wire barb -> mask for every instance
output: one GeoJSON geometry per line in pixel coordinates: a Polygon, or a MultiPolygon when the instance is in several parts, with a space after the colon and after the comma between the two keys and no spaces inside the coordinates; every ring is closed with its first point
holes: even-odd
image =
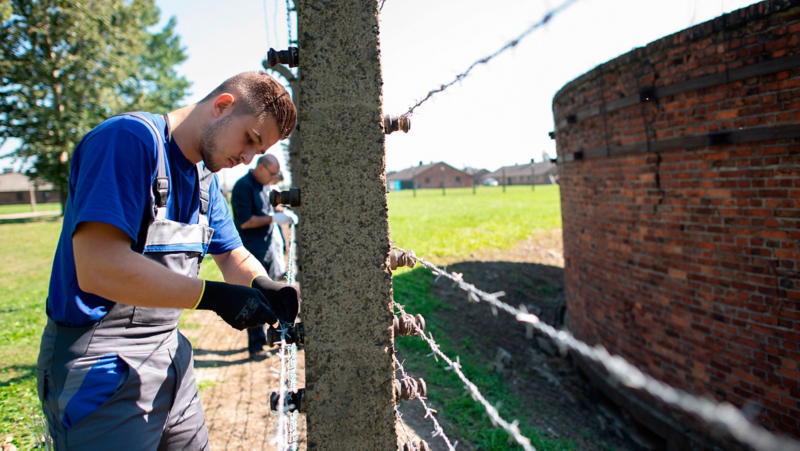
{"type": "Polygon", "coordinates": [[[435,89],[430,91],[424,98],[411,107],[403,116],[408,116],[412,115],[414,110],[428,100],[434,95],[445,90],[459,81],[467,77],[473,68],[481,64],[486,64],[494,58],[508,49],[517,46],[519,42],[531,33],[549,22],[553,17],[565,9],[577,0],[567,0],[556,8],[549,11],[545,14],[541,20],[530,27],[515,39],[507,43],[494,53],[479,60],[473,63],[463,72],[457,75],[454,80],[435,89]]]}
{"type": "MultiPolygon", "coordinates": [[[[702,419],[708,424],[719,428],[742,443],[746,444],[757,450],[800,450],[800,442],[784,437],[775,435],[758,425],[751,423],[739,409],[727,402],[720,402],[706,397],[700,398],[680,389],[674,388],[644,373],[619,355],[612,355],[601,345],[591,346],[575,338],[569,331],[559,330],[542,322],[537,316],[516,308],[498,299],[503,292],[491,294],[481,290],[418,256],[418,261],[425,267],[452,281],[462,289],[488,302],[494,308],[510,314],[527,327],[532,327],[559,344],[604,367],[611,378],[634,390],[643,391],[671,406],[702,419]]],[[[433,339],[423,336],[435,353],[442,357],[461,378],[461,373],[454,363],[441,353],[433,339]]],[[[471,383],[462,378],[474,396],[481,396],[476,387],[473,392],[471,383]]],[[[392,244],[393,249],[406,251],[392,244]]],[[[495,409],[487,404],[483,404],[488,408],[495,409]]]]}

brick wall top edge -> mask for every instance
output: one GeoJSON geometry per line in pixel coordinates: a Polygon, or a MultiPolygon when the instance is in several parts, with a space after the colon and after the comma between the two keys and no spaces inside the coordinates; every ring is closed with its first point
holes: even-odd
{"type": "Polygon", "coordinates": [[[568,93],[588,82],[597,78],[603,74],[613,71],[637,61],[648,55],[654,54],[668,48],[697,41],[703,38],[717,33],[723,30],[729,31],[734,30],[754,20],[762,18],[800,6],[800,0],[767,0],[731,12],[659,39],[642,47],[638,47],[605,63],[601,64],[566,84],[556,93],[553,99],[553,108],[568,93]]]}

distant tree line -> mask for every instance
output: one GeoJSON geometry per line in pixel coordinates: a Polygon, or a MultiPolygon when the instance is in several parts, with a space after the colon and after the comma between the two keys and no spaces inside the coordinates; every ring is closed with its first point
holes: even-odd
{"type": "Polygon", "coordinates": [[[161,30],[150,31],[158,24],[160,12],[152,0],[0,0],[0,140],[17,137],[22,143],[13,156],[32,162],[28,174],[35,179],[51,182],[61,192],[62,206],[66,202],[71,154],[83,135],[108,117],[126,111],[167,111],[180,105],[191,83],[177,74],[176,66],[188,58],[175,31],[176,21],[173,16],[161,30]]]}

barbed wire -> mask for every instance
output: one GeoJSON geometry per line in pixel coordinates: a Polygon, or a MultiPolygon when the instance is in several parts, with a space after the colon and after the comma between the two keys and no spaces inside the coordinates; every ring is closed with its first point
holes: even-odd
{"type": "Polygon", "coordinates": [[[521,40],[528,36],[532,32],[548,23],[553,17],[565,9],[577,0],[567,0],[559,6],[547,12],[540,21],[531,26],[516,38],[509,42],[492,54],[474,62],[463,72],[457,75],[455,79],[450,82],[430,91],[424,98],[411,107],[403,116],[407,116],[412,115],[414,110],[428,100],[434,95],[445,90],[459,81],[465,78],[476,66],[487,63],[500,54],[510,48],[516,47],[521,40]]]}
{"type": "Polygon", "coordinates": [[[387,0],[381,0],[380,6],[379,7],[379,11],[382,11],[384,5],[386,1],[387,0]]]}
{"type": "MultiPolygon", "coordinates": [[[[536,451],[528,438],[522,435],[519,429],[517,419],[510,424],[500,416],[497,408],[491,405],[480,392],[476,385],[471,382],[463,373],[458,359],[454,362],[442,352],[430,333],[427,337],[423,330],[414,322],[413,326],[421,338],[426,341],[433,352],[434,356],[439,355],[449,366],[444,370],[453,370],[465,384],[467,389],[471,394],[474,400],[482,404],[486,410],[493,424],[501,427],[518,443],[527,451],[536,451]]],[[[403,306],[393,301],[393,305],[398,308],[401,314],[405,315],[406,313],[403,306]]]]}
{"type": "MultiPolygon", "coordinates": [[[[463,290],[468,292],[470,301],[478,302],[481,298],[492,306],[495,316],[498,308],[510,314],[520,322],[539,331],[554,341],[576,352],[595,363],[601,365],[613,379],[632,389],[643,391],[671,406],[697,417],[740,441],[758,450],[800,450],[800,443],[785,437],[777,436],[758,425],[751,423],[739,409],[727,402],[720,402],[706,397],[700,398],[683,390],[674,388],[644,373],[619,355],[611,355],[600,343],[593,347],[575,338],[570,332],[557,330],[551,326],[544,323],[536,316],[527,312],[523,304],[518,309],[498,299],[505,293],[501,292],[490,294],[464,281],[461,274],[450,273],[418,256],[417,261],[423,266],[433,271],[438,277],[444,277],[452,281],[463,290]]],[[[392,244],[392,248],[404,252],[408,252],[392,244]]]]}
{"type": "Polygon", "coordinates": [[[413,444],[413,439],[407,429],[406,429],[404,421],[402,419],[402,414],[399,410],[399,406],[397,403],[395,406],[396,417],[399,424],[406,437],[407,442],[412,450],[413,451],[417,451],[417,448],[413,444]]]}
{"type": "MultiPolygon", "coordinates": [[[[296,285],[296,229],[294,224],[290,224],[290,241],[288,257],[288,265],[286,275],[287,284],[296,285]]],[[[289,347],[289,371],[288,391],[296,393],[298,389],[297,382],[297,347],[296,343],[292,343],[289,347]]],[[[295,451],[298,447],[298,435],[297,421],[299,413],[297,408],[289,413],[289,427],[287,440],[290,450],[295,451]]],[[[282,337],[285,343],[285,334],[282,337]]]]}
{"type": "Polygon", "coordinates": [[[290,0],[286,0],[287,19],[288,41],[288,46],[292,46],[292,36],[291,15],[291,11],[290,0]]]}
{"type": "MultiPolygon", "coordinates": [[[[289,401],[288,392],[297,392],[297,347],[295,343],[287,345],[286,339],[290,324],[280,321],[279,326],[281,337],[278,356],[280,361],[279,396],[277,404],[278,408],[277,414],[278,418],[275,438],[271,441],[276,445],[276,449],[283,451],[287,449],[293,451],[297,450],[298,446],[297,419],[298,409],[291,411],[288,407],[289,401]],[[288,417],[288,428],[286,423],[288,417]]],[[[295,259],[296,249],[295,224],[290,224],[290,240],[286,279],[288,284],[295,285],[295,259]]]]}
{"type": "MultiPolygon", "coordinates": [[[[434,425],[434,431],[431,436],[434,437],[441,436],[447,445],[450,451],[455,451],[458,442],[451,444],[449,439],[444,432],[434,415],[436,411],[428,407],[419,391],[417,391],[415,399],[419,400],[426,412],[425,418],[430,418],[434,425]]],[[[402,380],[414,379],[407,375],[401,362],[397,358],[394,354],[392,356],[398,370],[401,372],[402,380]]],[[[399,309],[403,308],[396,304],[399,309]]]]}

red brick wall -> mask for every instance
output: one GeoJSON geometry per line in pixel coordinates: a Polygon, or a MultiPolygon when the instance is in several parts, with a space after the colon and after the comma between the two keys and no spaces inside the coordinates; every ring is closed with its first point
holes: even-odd
{"type": "MultiPolygon", "coordinates": [[[[757,420],[766,427],[800,438],[800,189],[800,138],[663,150],[559,163],[566,267],[565,272],[569,326],[576,336],[591,344],[600,342],[658,379],[696,394],[703,394],[741,406],[752,400],[764,407],[757,420]]],[[[763,2],[669,36],[610,61],[565,86],[554,98],[553,108],[556,125],[578,112],[636,95],[646,86],[664,87],[716,73],[800,53],[800,2],[786,0],[763,2]]],[[[800,123],[800,67],[643,102],[558,127],[555,134],[559,156],[597,147],[654,142],[676,137],[702,136],[711,132],[800,123]]]]}
{"type": "Polygon", "coordinates": [[[441,188],[442,184],[442,172],[439,167],[444,167],[444,174],[445,188],[468,187],[473,187],[473,180],[467,173],[458,170],[444,164],[437,164],[426,171],[416,174],[417,188],[441,188]]]}

